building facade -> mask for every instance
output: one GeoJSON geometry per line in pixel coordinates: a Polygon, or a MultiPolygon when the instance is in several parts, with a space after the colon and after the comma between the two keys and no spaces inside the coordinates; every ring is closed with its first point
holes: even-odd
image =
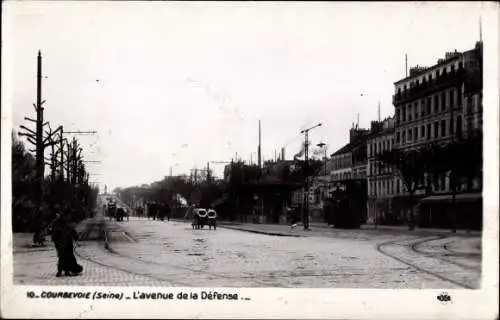
{"type": "MultiPolygon", "coordinates": [[[[473,50],[462,52],[449,52],[432,67],[422,67],[418,66],[410,69],[410,76],[395,82],[395,93],[393,97],[393,102],[395,109],[394,147],[403,150],[418,149],[431,143],[446,144],[475,130],[482,130],[482,43],[478,42],[473,50]]],[[[448,195],[450,191],[449,177],[443,175],[437,182],[426,188],[422,186],[415,193],[418,198],[429,196],[429,192],[434,195],[448,195]]],[[[400,177],[394,177],[396,196],[407,196],[408,193],[400,177]]],[[[475,179],[473,188],[460,188],[459,192],[472,189],[480,192],[481,187],[479,179],[475,179]]],[[[402,204],[398,209],[400,216],[405,216],[410,208],[402,204]]]]}
{"type": "Polygon", "coordinates": [[[367,141],[367,173],[368,205],[368,214],[367,223],[372,224],[390,224],[396,222],[397,218],[392,213],[392,200],[395,194],[401,191],[395,185],[396,176],[392,168],[382,166],[377,156],[383,152],[392,150],[394,143],[395,121],[391,117],[379,122],[373,121],[371,127],[372,133],[367,141]]]}
{"type": "MultiPolygon", "coordinates": [[[[353,181],[359,182],[362,190],[363,190],[363,194],[357,195],[364,203],[367,199],[367,191],[366,187],[367,183],[367,165],[368,161],[367,156],[367,142],[371,132],[369,129],[361,129],[357,127],[350,128],[350,142],[331,155],[331,162],[332,162],[330,174],[329,188],[330,192],[337,190],[345,190],[346,182],[353,181]]],[[[367,217],[367,211],[365,205],[363,208],[363,212],[359,213],[365,221],[367,217]]]]}

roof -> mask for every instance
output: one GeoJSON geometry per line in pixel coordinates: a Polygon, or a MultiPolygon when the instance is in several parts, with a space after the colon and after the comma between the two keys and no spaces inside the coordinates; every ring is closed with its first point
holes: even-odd
{"type": "Polygon", "coordinates": [[[388,128],[381,131],[372,133],[367,137],[367,140],[371,140],[382,136],[389,135],[393,134],[395,132],[395,128],[388,128]]]}
{"type": "Polygon", "coordinates": [[[344,154],[350,152],[355,148],[360,145],[366,142],[369,136],[371,136],[371,134],[369,134],[365,136],[360,140],[355,142],[351,142],[347,144],[338,150],[334,153],[329,156],[334,156],[344,154]]]}
{"type": "Polygon", "coordinates": [[[330,155],[333,156],[334,156],[347,153],[351,151],[354,147],[354,144],[352,143],[348,143],[338,150],[332,154],[330,155]]]}
{"type": "Polygon", "coordinates": [[[451,57],[447,59],[442,59],[442,63],[437,63],[431,66],[421,70],[412,75],[410,75],[406,77],[395,82],[394,81],[394,85],[397,85],[411,79],[416,78],[424,74],[439,68],[461,57],[462,57],[463,53],[461,52],[457,52],[457,55],[451,57]]]}

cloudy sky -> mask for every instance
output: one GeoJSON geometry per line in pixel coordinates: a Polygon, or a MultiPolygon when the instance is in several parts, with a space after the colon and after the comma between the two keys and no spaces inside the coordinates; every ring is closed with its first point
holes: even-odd
{"type": "MultiPolygon", "coordinates": [[[[267,3],[107,2],[4,2],[3,23],[3,80],[9,84],[8,98],[2,106],[11,107],[13,128],[26,123],[22,118],[35,115],[32,104],[36,99],[36,57],[39,49],[43,56],[43,99],[47,100],[45,118],[54,127],[62,124],[66,130],[97,130],[96,136],[79,136],[86,160],[98,160],[101,164],[88,164],[94,181],[111,188],[152,182],[169,174],[171,165],[174,174],[189,173],[189,169],[205,167],[208,161],[229,161],[237,154],[245,160],[256,159],[259,118],[262,122],[263,157],[274,158],[275,151],[285,146],[288,159],[301,148],[301,129],[320,122],[324,124],[310,133],[312,143],[326,142],[330,154],[347,142],[349,129],[360,113],[360,126],[366,127],[377,118],[377,106],[380,101],[382,118],[393,114],[392,98],[394,82],[405,76],[405,52],[410,66],[434,64],[446,51],[471,49],[479,37],[479,16],[488,17],[480,3],[372,3],[267,3]]],[[[217,174],[221,174],[223,166],[212,164],[217,174]]]]}

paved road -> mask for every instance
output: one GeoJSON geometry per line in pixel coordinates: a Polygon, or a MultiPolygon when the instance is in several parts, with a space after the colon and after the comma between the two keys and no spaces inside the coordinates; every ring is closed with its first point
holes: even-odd
{"type": "Polygon", "coordinates": [[[475,288],[479,287],[481,258],[479,237],[414,236],[354,231],[337,231],[330,233],[326,230],[308,233],[308,237],[294,237],[272,236],[222,228],[215,230],[193,230],[188,223],[131,219],[130,222],[113,223],[108,226],[108,236],[111,241],[110,248],[106,249],[102,241],[81,242],[76,251],[78,258],[85,269],[83,276],[54,278],[56,257],[51,243],[47,248],[37,249],[27,248],[28,236],[23,247],[21,235],[16,235],[17,243],[14,250],[14,274],[16,283],[55,285],[59,284],[76,285],[141,286],[268,287],[366,288],[475,288]]]}

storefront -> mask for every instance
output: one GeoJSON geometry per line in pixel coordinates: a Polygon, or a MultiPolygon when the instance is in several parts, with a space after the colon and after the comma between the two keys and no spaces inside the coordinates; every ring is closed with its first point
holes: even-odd
{"type": "Polygon", "coordinates": [[[422,223],[422,227],[439,228],[452,228],[454,223],[457,229],[482,230],[483,213],[482,202],[482,193],[466,193],[464,194],[456,194],[454,203],[452,194],[430,196],[421,200],[421,215],[420,219],[422,223]]]}

